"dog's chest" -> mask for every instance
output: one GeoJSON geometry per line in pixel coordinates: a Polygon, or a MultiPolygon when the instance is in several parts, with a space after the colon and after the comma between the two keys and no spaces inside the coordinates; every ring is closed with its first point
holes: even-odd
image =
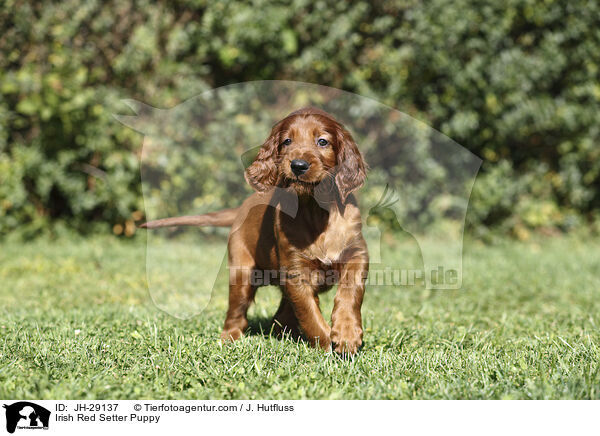
{"type": "Polygon", "coordinates": [[[318,207],[301,209],[295,217],[291,217],[283,213],[277,214],[277,227],[280,233],[277,238],[280,252],[284,263],[300,261],[319,262],[325,265],[332,265],[341,261],[344,251],[356,241],[356,234],[360,234],[360,220],[353,216],[346,217],[336,209],[328,212],[318,207]]]}
{"type": "Polygon", "coordinates": [[[350,242],[350,232],[348,232],[348,223],[341,216],[338,215],[330,217],[326,230],[319,234],[312,244],[309,245],[305,251],[307,257],[321,262],[326,265],[330,265],[339,261],[343,252],[348,246],[350,242]]]}

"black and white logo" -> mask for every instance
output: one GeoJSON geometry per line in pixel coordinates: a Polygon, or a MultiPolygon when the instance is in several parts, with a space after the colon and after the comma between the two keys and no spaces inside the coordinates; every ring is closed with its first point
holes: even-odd
{"type": "Polygon", "coordinates": [[[2,405],[6,410],[6,430],[10,433],[14,433],[16,429],[48,429],[50,416],[51,412],[43,407],[31,402],[22,401],[7,405],[2,405]]]}

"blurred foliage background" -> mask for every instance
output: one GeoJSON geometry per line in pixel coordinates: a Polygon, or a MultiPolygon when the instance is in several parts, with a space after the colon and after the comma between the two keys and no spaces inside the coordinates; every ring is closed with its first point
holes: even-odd
{"type": "MultiPolygon", "coordinates": [[[[487,0],[416,0],[337,2],[294,0],[284,2],[248,1],[64,1],[5,0],[0,8],[0,235],[17,234],[25,237],[72,228],[84,233],[109,231],[132,237],[136,222],[145,218],[139,174],[142,135],[116,121],[111,114],[131,112],[120,99],[131,98],[162,108],[172,107],[204,91],[220,86],[253,80],[276,79],[318,83],[367,96],[400,110],[434,127],[485,160],[471,199],[467,223],[474,235],[509,234],[525,240],[532,232],[557,233],[584,227],[597,231],[600,227],[600,4],[593,0],[508,0],[500,3],[487,0]]],[[[227,205],[226,189],[209,206],[227,205]]],[[[217,162],[203,164],[208,172],[217,162]]]]}

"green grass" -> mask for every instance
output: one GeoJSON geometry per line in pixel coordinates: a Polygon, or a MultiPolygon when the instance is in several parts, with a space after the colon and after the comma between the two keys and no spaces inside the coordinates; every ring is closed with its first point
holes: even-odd
{"type": "MultiPolygon", "coordinates": [[[[221,346],[218,339],[226,305],[226,285],[221,280],[208,307],[198,316],[182,321],[156,308],[145,284],[145,240],[123,241],[108,238],[64,239],[50,242],[42,240],[27,244],[3,242],[0,255],[0,398],[166,398],[221,399],[240,398],[263,399],[377,399],[600,398],[599,331],[600,241],[559,237],[527,244],[508,241],[489,247],[474,242],[465,245],[463,290],[457,291],[427,291],[411,289],[369,288],[363,308],[365,347],[354,360],[343,360],[300,343],[254,334],[230,346],[221,346]]],[[[256,331],[268,328],[268,319],[277,308],[278,290],[262,287],[249,316],[256,331]]],[[[181,241],[170,248],[169,253],[192,253],[209,256],[210,249],[181,241]]],[[[163,274],[178,277],[178,262],[165,262],[163,274]]],[[[332,291],[323,299],[324,312],[331,312],[332,291]]],[[[412,256],[400,246],[393,252],[399,259],[412,256]]]]}

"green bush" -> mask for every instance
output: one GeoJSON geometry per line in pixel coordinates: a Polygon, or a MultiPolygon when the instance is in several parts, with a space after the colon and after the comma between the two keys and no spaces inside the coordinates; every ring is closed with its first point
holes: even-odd
{"type": "Polygon", "coordinates": [[[256,79],[298,80],[332,86],[377,99],[428,123],[487,161],[476,187],[469,223],[480,233],[494,227],[517,234],[537,228],[570,229],[582,220],[594,221],[600,211],[600,81],[600,4],[590,0],[509,0],[502,2],[472,0],[316,2],[306,0],[222,2],[187,0],[155,4],[149,1],[63,1],[47,2],[7,0],[0,9],[0,235],[17,230],[35,235],[57,221],[84,232],[112,228],[116,233],[133,234],[133,222],[144,217],[138,166],[142,136],[115,121],[110,115],[129,111],[119,100],[130,97],[158,107],[171,107],[209,88],[256,79]]]}

